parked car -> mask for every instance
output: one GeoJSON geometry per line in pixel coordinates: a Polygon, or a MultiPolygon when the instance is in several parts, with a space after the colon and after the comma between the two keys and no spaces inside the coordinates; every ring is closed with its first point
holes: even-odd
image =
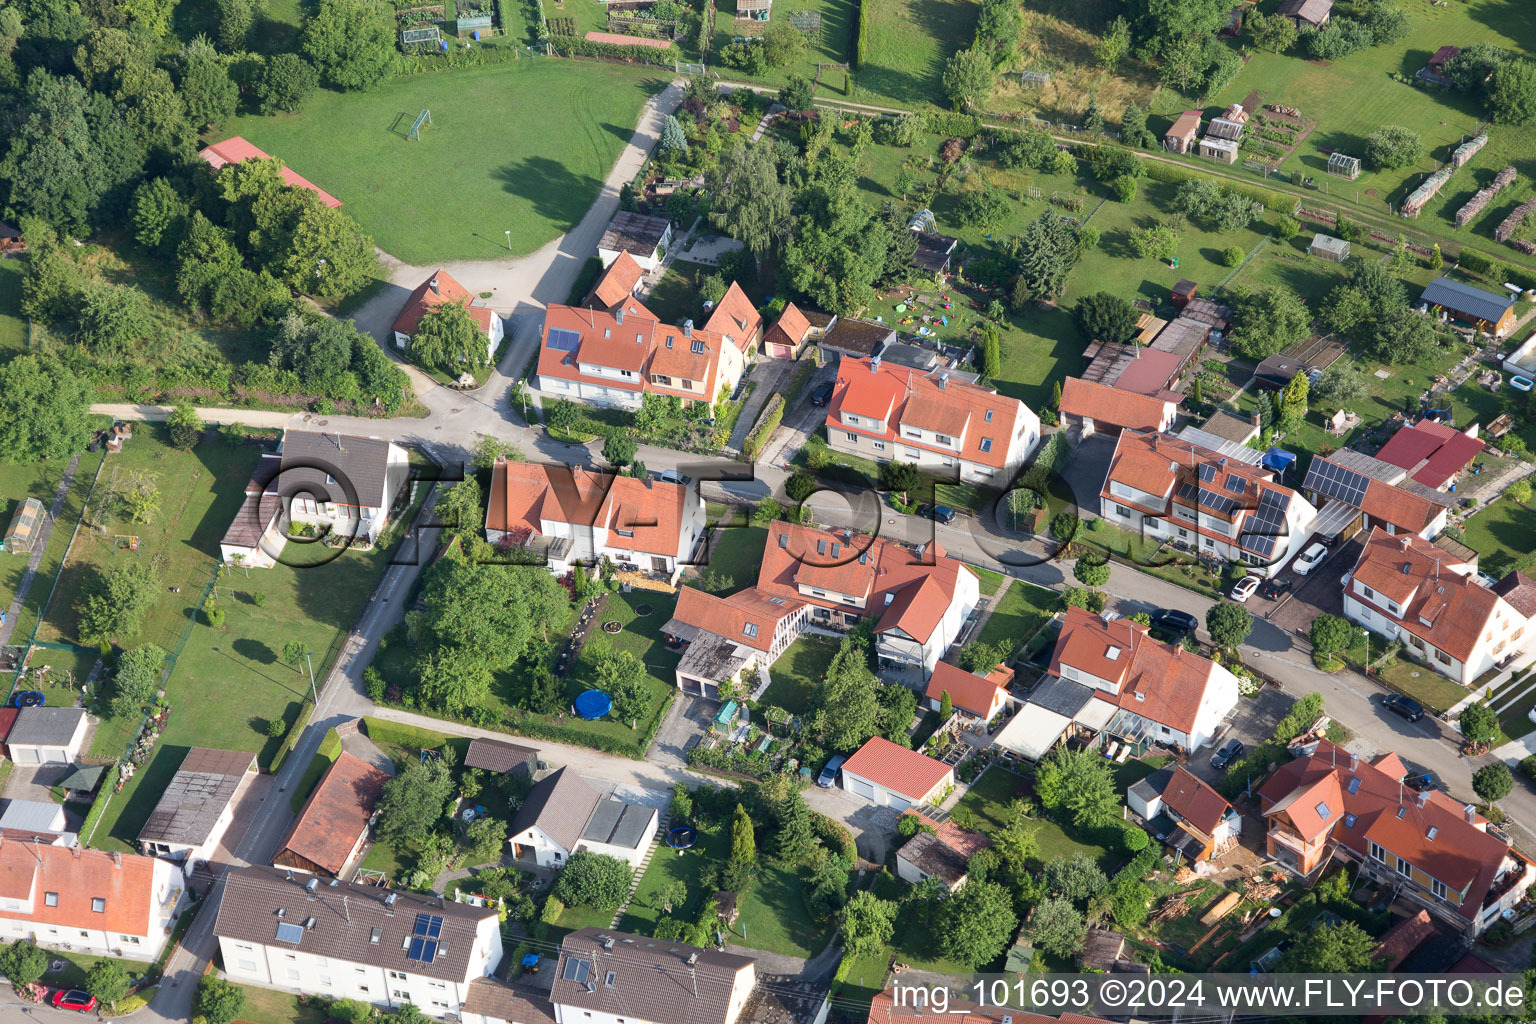
{"type": "Polygon", "coordinates": [[[56,1008],[67,1010],[72,1010],[84,1013],[97,1009],[98,1002],[96,998],[83,990],[73,989],[61,989],[56,991],[51,1000],[51,1005],[56,1008]]]}
{"type": "Polygon", "coordinates": [[[1249,575],[1239,580],[1229,593],[1230,600],[1245,604],[1251,596],[1256,592],[1261,582],[1259,576],[1249,575]]]}
{"type": "Polygon", "coordinates": [[[1403,717],[1411,722],[1416,722],[1423,718],[1425,712],[1422,704],[1411,698],[1398,694],[1389,694],[1383,698],[1383,706],[1388,710],[1403,717]]]}
{"type": "Polygon", "coordinates": [[[1171,609],[1158,609],[1150,615],[1151,622],[1154,627],[1182,634],[1194,632],[1199,627],[1198,619],[1192,614],[1181,610],[1171,609]]]}
{"type": "Polygon", "coordinates": [[[1239,740],[1234,738],[1227,741],[1211,758],[1210,763],[1212,768],[1219,769],[1224,769],[1242,757],[1245,752],[1245,745],[1239,740]]]}
{"type": "Polygon", "coordinates": [[[824,406],[828,404],[833,393],[834,385],[832,382],[825,382],[814,390],[812,394],[812,401],[814,406],[824,406]]]}
{"type": "Polygon", "coordinates": [[[1298,556],[1292,566],[1293,571],[1298,575],[1306,575],[1324,559],[1328,552],[1327,546],[1319,541],[1311,545],[1298,556]]]}
{"type": "Polygon", "coordinates": [[[916,514],[922,517],[930,519],[937,523],[946,524],[952,523],[957,517],[956,510],[944,505],[922,504],[917,509],[916,514]]]}
{"type": "Polygon", "coordinates": [[[847,759],[846,755],[835,754],[828,761],[817,778],[817,785],[822,788],[831,788],[836,784],[841,767],[847,759]]]}
{"type": "Polygon", "coordinates": [[[1263,581],[1260,590],[1261,596],[1270,600],[1277,600],[1290,590],[1295,582],[1291,577],[1272,577],[1263,581]]]}

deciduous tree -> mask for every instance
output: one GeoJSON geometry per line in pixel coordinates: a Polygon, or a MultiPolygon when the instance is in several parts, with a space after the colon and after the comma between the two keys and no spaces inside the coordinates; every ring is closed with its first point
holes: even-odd
{"type": "Polygon", "coordinates": [[[243,1013],[245,1005],[245,994],[240,987],[213,974],[204,976],[199,982],[196,996],[194,1013],[208,1024],[230,1024],[243,1013]]]}
{"type": "Polygon", "coordinates": [[[1371,964],[1376,941],[1353,921],[1311,928],[1296,936],[1295,943],[1282,961],[1280,970],[1301,973],[1328,972],[1357,972],[1367,970],[1371,964]]]}
{"type": "Polygon", "coordinates": [[[791,212],[792,197],[789,188],[781,182],[770,149],[762,146],[748,147],[738,141],[724,151],[715,167],[706,172],[706,190],[711,200],[709,217],[713,226],[745,244],[754,254],[763,257],[785,240],[793,223],[791,212]]]}
{"type": "Polygon", "coordinates": [[[1511,792],[1513,785],[1513,777],[1509,768],[1502,762],[1496,761],[1481,767],[1473,774],[1472,783],[1474,791],[1484,802],[1493,803],[1504,798],[1511,792]]]}
{"type": "Polygon", "coordinates": [[[628,894],[632,877],[630,866],[618,858],[585,850],[572,854],[560,874],[551,892],[566,905],[581,905],[600,910],[613,910],[618,908],[628,894]]]}
{"type": "Polygon", "coordinates": [[[853,958],[874,955],[888,945],[894,933],[895,917],[900,905],[893,901],[881,899],[868,890],[859,890],[848,902],[843,911],[842,939],[846,955],[853,958]]]}
{"type": "Polygon", "coordinates": [[[419,842],[426,838],[444,818],[453,795],[453,779],[448,766],[441,758],[413,758],[407,759],[398,773],[384,785],[378,805],[377,833],[382,840],[390,843],[419,842]]]}
{"type": "Polygon", "coordinates": [[[155,694],[167,655],[166,651],[154,644],[148,643],[124,652],[120,655],[114,675],[110,706],[112,716],[125,719],[133,718],[155,694]]]}
{"type": "Polygon", "coordinates": [[[1235,649],[1248,637],[1253,627],[1253,617],[1244,606],[1231,601],[1222,601],[1210,606],[1206,613],[1206,627],[1216,645],[1230,650],[1235,649]]]}
{"type": "Polygon", "coordinates": [[[160,585],[159,573],[151,564],[135,559],[112,568],[97,580],[84,596],[78,608],[78,633],[81,640],[92,645],[105,641],[136,636],[141,630],[144,616],[155,601],[160,585]]]}
{"type": "Polygon", "coordinates": [[[1254,359],[1266,358],[1306,338],[1311,330],[1311,314],[1306,305],[1294,291],[1282,286],[1243,293],[1233,301],[1232,332],[1234,346],[1241,354],[1254,359]]]}
{"type": "Polygon", "coordinates": [[[394,20],[388,7],[377,0],[319,0],[303,28],[304,51],[318,68],[328,84],[342,90],[367,90],[391,74],[395,57],[394,20]]]}
{"type": "MultiPolygon", "coordinates": [[[[262,114],[272,114],[280,111],[291,113],[299,111],[318,87],[320,75],[315,66],[298,53],[280,53],[268,59],[256,80],[255,93],[262,114]]],[[[237,4],[245,0],[225,0],[237,4]]]]}
{"type": "Polygon", "coordinates": [[[942,84],[945,94],[957,109],[967,109],[990,92],[993,82],[993,68],[990,56],[979,46],[955,52],[946,65],[942,77],[942,84]]]}
{"type": "Polygon", "coordinates": [[[998,957],[1011,940],[1018,925],[1011,896],[1004,887],[994,882],[968,880],[947,900],[940,905],[938,930],[945,955],[978,970],[998,957]]]}
{"type": "Polygon", "coordinates": [[[1040,763],[1036,773],[1036,791],[1047,810],[1064,811],[1078,827],[1096,826],[1117,817],[1119,802],[1112,773],[1103,760],[1088,750],[1070,750],[1064,746],[1058,746],[1040,763]]]}
{"type": "Polygon", "coordinates": [[[1376,169],[1395,169],[1415,164],[1423,157],[1424,151],[1422,140],[1418,133],[1400,125],[1384,125],[1366,137],[1362,154],[1369,165],[1376,169]]]}

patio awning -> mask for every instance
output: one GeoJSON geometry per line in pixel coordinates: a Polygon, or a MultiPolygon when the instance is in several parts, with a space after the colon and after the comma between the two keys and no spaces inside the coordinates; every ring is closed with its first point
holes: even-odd
{"type": "Polygon", "coordinates": [[[1107,726],[1107,733],[1123,740],[1138,742],[1146,740],[1149,730],[1147,720],[1126,708],[1117,708],[1115,714],[1107,726]]]}
{"type": "Polygon", "coordinates": [[[1012,752],[1031,762],[1037,761],[1054,746],[1070,725],[1072,721],[1066,717],[1035,704],[1027,704],[994,738],[994,744],[1012,752]]]}
{"type": "Polygon", "coordinates": [[[1099,699],[1093,699],[1081,708],[1073,718],[1073,722],[1091,731],[1096,733],[1103,729],[1110,721],[1118,710],[1117,706],[1107,701],[1099,699]]]}

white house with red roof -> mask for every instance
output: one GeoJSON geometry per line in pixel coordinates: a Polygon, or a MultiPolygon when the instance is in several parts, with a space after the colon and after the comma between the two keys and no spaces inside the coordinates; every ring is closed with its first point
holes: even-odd
{"type": "Polygon", "coordinates": [[[661,633],[686,646],[675,672],[676,686],[685,692],[718,699],[720,683],[733,679],[741,681],[744,692],[752,692],[760,682],[767,683],[769,668],[801,632],[808,621],[810,606],[803,601],[765,593],[754,586],[724,598],[688,586],[681,587],[672,619],[662,626],[661,633]]]}
{"type": "Polygon", "coordinates": [[[89,955],[107,955],[142,961],[155,961],[167,940],[176,905],[185,889],[182,870],[172,862],[151,857],[0,839],[0,941],[30,940],[43,947],[62,948],[89,955]]]}
{"type": "Polygon", "coordinates": [[[1108,755],[1138,754],[1155,745],[1194,751],[1210,743],[1238,702],[1238,681],[1230,671],[1211,660],[1186,651],[1178,644],[1153,640],[1147,626],[1111,614],[1097,615],[1080,608],[1068,608],[1047,674],[1031,693],[1027,704],[993,739],[996,745],[1028,760],[1038,760],[1065,735],[1079,735],[1108,755]]]}
{"type": "Polygon", "coordinates": [[[1063,383],[1059,410],[1063,429],[1076,429],[1084,436],[1099,433],[1115,434],[1125,430],[1169,431],[1177,418],[1178,404],[1166,398],[1141,394],[1134,391],[1068,376],[1063,383]]]}
{"type": "Polygon", "coordinates": [[[501,317],[485,301],[474,296],[444,270],[438,269],[426,280],[412,291],[392,327],[396,347],[403,349],[407,347],[423,316],[439,306],[449,303],[463,305],[487,340],[487,363],[494,359],[496,350],[504,335],[504,325],[501,317]]]}
{"type": "Polygon", "coordinates": [[[1514,571],[1490,587],[1478,581],[1476,561],[1409,533],[1390,534],[1378,527],[1370,532],[1355,567],[1345,579],[1344,614],[1349,619],[1372,630],[1400,640],[1409,655],[1463,685],[1470,686],[1486,671],[1511,662],[1529,652],[1536,633],[1531,620],[1536,614],[1536,581],[1514,571]]]}
{"type": "Polygon", "coordinates": [[[1165,843],[1197,865],[1226,852],[1239,842],[1242,818],[1227,800],[1182,764],[1173,769],[1170,778],[1155,801],[1153,815],[1164,814],[1174,825],[1173,831],[1164,838],[1165,843]]]}
{"type": "Polygon", "coordinates": [[[594,565],[607,558],[623,567],[654,574],[675,583],[703,535],[706,517],[697,482],[681,483],[603,473],[577,466],[498,459],[493,468],[485,525],[487,542],[504,549],[520,548],[542,556],[553,573],[562,574],[577,564],[594,565]]]}
{"type": "MultiPolygon", "coordinates": [[[[215,170],[252,159],[275,159],[242,137],[237,136],[223,141],[206,145],[198,155],[215,170]]],[[[312,191],[326,207],[337,208],[343,205],[341,201],[284,165],[281,168],[281,176],[288,186],[312,191]]]]}
{"type": "Polygon", "coordinates": [[[927,804],[937,804],[954,784],[953,768],[936,759],[877,736],[871,738],[843,764],[841,771],[841,787],[853,794],[899,811],[927,804]]]}
{"type": "Polygon", "coordinates": [[[1101,493],[1101,517],[1115,525],[1193,552],[1209,560],[1240,562],[1261,575],[1271,575],[1301,550],[1311,535],[1318,511],[1297,491],[1275,482],[1272,470],[1226,456],[1188,441],[1155,432],[1126,430],[1121,433],[1101,493]]]}
{"type": "Polygon", "coordinates": [[[957,473],[960,480],[1006,485],[1034,450],[1040,439],[1039,417],[1019,400],[1002,396],[994,390],[962,381],[942,369],[924,373],[907,367],[884,364],[880,358],[862,359],[844,356],[825,420],[829,448],[878,461],[900,460],[927,469],[957,473]]]}
{"type": "Polygon", "coordinates": [[[733,280],[722,299],[713,307],[710,317],[704,324],[705,329],[725,337],[743,353],[750,355],[762,340],[764,332],[763,318],[739,284],[733,280]]]}
{"type": "Polygon", "coordinates": [[[1368,761],[1324,739],[1281,768],[1258,791],[1266,827],[1266,853],[1293,873],[1309,878],[1333,860],[1356,863],[1363,876],[1426,908],[1432,915],[1474,938],[1520,902],[1536,877],[1536,864],[1489,830],[1489,822],[1471,805],[1462,805],[1440,790],[1414,792],[1402,784],[1408,769],[1394,752],[1368,761]]]}
{"type": "MultiPolygon", "coordinates": [[[[638,302],[638,294],[642,287],[645,271],[628,252],[620,252],[612,263],[607,266],[594,285],[584,304],[590,308],[600,309],[611,313],[622,304],[638,302]]],[[[653,315],[647,311],[643,314],[653,319],[653,315]]]]}
{"type": "Polygon", "coordinates": [[[1014,701],[1007,690],[1014,678],[1013,670],[1000,663],[986,676],[977,675],[952,664],[940,661],[934,667],[924,694],[925,705],[934,711],[941,707],[946,693],[949,697],[953,709],[988,722],[1014,701]]]}
{"type": "Polygon", "coordinates": [[[537,368],[537,388],[551,398],[568,398],[595,405],[631,409],[639,408],[645,392],[679,398],[685,407],[700,402],[710,404],[734,390],[745,369],[749,339],[696,327],[690,319],[680,327],[661,323],[637,298],[629,297],[610,310],[550,305],[546,313],[537,368]]]}

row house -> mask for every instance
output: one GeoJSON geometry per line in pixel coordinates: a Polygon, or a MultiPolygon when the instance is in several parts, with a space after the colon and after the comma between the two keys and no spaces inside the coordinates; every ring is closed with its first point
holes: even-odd
{"type": "Polygon", "coordinates": [[[503,949],[498,908],[448,902],[439,897],[335,880],[329,882],[268,867],[251,867],[229,872],[213,924],[226,976],[234,982],[334,1000],[350,999],[393,1010],[411,1003],[429,1017],[458,1019],[472,983],[492,975],[502,959],[503,949]]]}
{"type": "Polygon", "coordinates": [[[487,541],[501,549],[521,548],[541,556],[554,574],[563,574],[577,564],[596,565],[606,558],[629,570],[653,574],[674,584],[696,549],[706,526],[705,504],[696,481],[676,482],[648,477],[641,479],[558,464],[498,460],[494,465],[485,525],[487,541]]]}
{"type": "Polygon", "coordinates": [[[1378,527],[1390,534],[1408,534],[1432,541],[1447,527],[1449,513],[1456,503],[1456,497],[1409,476],[1409,469],[1351,449],[1342,449],[1327,455],[1315,455],[1309,465],[1300,490],[1322,510],[1313,530],[1327,540],[1378,527]]]}
{"type": "Polygon", "coordinates": [[[1394,535],[1373,528],[1352,571],[1345,578],[1344,613],[1351,621],[1401,641],[1409,655],[1465,686],[1471,686],[1483,673],[1511,662],[1531,648],[1531,617],[1536,614],[1536,582],[1516,571],[1490,586],[1477,573],[1476,554],[1435,544],[1409,533],[1394,535]]]}
{"type": "Polygon", "coordinates": [[[1434,916],[1474,939],[1521,901],[1536,875],[1536,865],[1489,828],[1489,822],[1470,805],[1462,805],[1438,789],[1415,793],[1402,784],[1408,769],[1394,752],[1368,761],[1324,739],[1278,770],[1258,791],[1266,828],[1266,853],[1289,871],[1309,879],[1334,859],[1356,863],[1362,875],[1423,906],[1434,916]]]}
{"type": "Polygon", "coordinates": [[[1274,482],[1273,471],[1171,436],[1152,432],[1122,432],[1101,493],[1101,516],[1112,524],[1193,551],[1208,560],[1238,562],[1263,575],[1271,575],[1299,552],[1311,533],[1317,510],[1296,491],[1274,482]]]}
{"type": "Polygon", "coordinates": [[[899,460],[963,480],[1002,486],[1008,484],[1039,443],[1040,429],[1039,417],[1019,400],[1002,396],[992,389],[961,380],[944,370],[923,373],[905,367],[884,365],[879,355],[869,359],[843,358],[826,420],[828,444],[832,449],[882,462],[899,460]]]}

